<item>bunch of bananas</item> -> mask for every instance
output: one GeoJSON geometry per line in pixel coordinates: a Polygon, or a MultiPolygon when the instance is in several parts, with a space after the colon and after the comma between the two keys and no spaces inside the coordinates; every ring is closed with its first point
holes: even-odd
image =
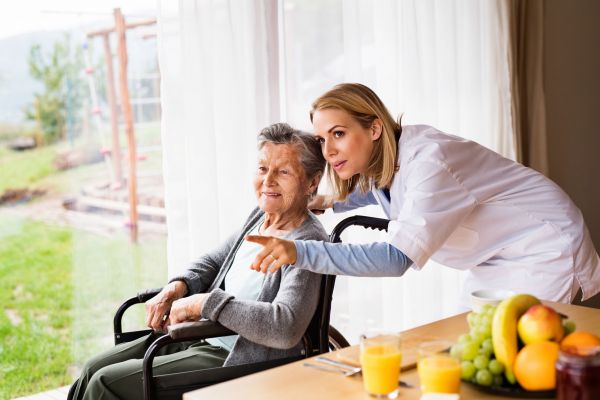
{"type": "Polygon", "coordinates": [[[505,376],[508,382],[512,384],[516,383],[516,379],[512,368],[518,352],[517,325],[520,317],[531,307],[535,305],[540,304],[540,300],[533,296],[525,294],[520,294],[511,297],[501,302],[498,306],[494,315],[492,323],[492,337],[494,353],[497,360],[503,364],[505,369],[505,376]]]}

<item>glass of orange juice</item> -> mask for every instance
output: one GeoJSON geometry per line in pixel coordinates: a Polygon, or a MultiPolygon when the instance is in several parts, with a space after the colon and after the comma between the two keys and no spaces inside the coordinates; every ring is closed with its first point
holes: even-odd
{"type": "Polygon", "coordinates": [[[460,385],[461,369],[459,360],[451,357],[447,350],[452,346],[452,342],[446,341],[431,341],[420,344],[418,350],[418,361],[417,365],[421,388],[422,393],[459,393],[460,385]]]}
{"type": "Polygon", "coordinates": [[[360,358],[362,370],[364,388],[372,397],[393,399],[397,397],[398,393],[398,385],[401,362],[401,342],[400,335],[395,333],[387,333],[373,336],[362,336],[360,342],[360,358]]]}

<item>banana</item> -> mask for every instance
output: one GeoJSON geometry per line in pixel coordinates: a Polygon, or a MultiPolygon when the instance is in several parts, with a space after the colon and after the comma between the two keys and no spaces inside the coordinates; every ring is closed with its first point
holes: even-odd
{"type": "Polygon", "coordinates": [[[518,294],[504,300],[498,305],[493,317],[492,324],[492,336],[493,348],[496,359],[505,365],[505,375],[508,381],[512,384],[516,383],[516,379],[513,370],[513,365],[518,351],[517,334],[517,324],[518,320],[531,306],[540,304],[540,300],[531,295],[525,294],[518,294]]]}

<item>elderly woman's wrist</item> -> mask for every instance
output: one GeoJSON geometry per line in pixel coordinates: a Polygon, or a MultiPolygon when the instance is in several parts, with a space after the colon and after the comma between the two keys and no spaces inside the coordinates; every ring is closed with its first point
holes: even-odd
{"type": "Polygon", "coordinates": [[[187,284],[182,280],[176,280],[168,284],[169,288],[168,293],[169,298],[173,300],[176,300],[183,297],[187,294],[188,290],[187,284]]]}

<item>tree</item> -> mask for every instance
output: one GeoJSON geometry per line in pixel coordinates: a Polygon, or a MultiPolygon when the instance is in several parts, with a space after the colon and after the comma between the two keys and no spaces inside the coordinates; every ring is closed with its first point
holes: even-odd
{"type": "Polygon", "coordinates": [[[81,50],[79,47],[72,55],[69,36],[65,36],[63,40],[55,43],[51,54],[44,54],[40,45],[36,44],[31,47],[28,61],[30,74],[33,78],[41,83],[43,88],[41,93],[35,93],[33,102],[26,111],[26,118],[37,122],[44,136],[45,142],[50,143],[62,139],[65,133],[68,110],[78,109],[81,102],[83,84],[81,73],[83,63],[81,50]]]}

